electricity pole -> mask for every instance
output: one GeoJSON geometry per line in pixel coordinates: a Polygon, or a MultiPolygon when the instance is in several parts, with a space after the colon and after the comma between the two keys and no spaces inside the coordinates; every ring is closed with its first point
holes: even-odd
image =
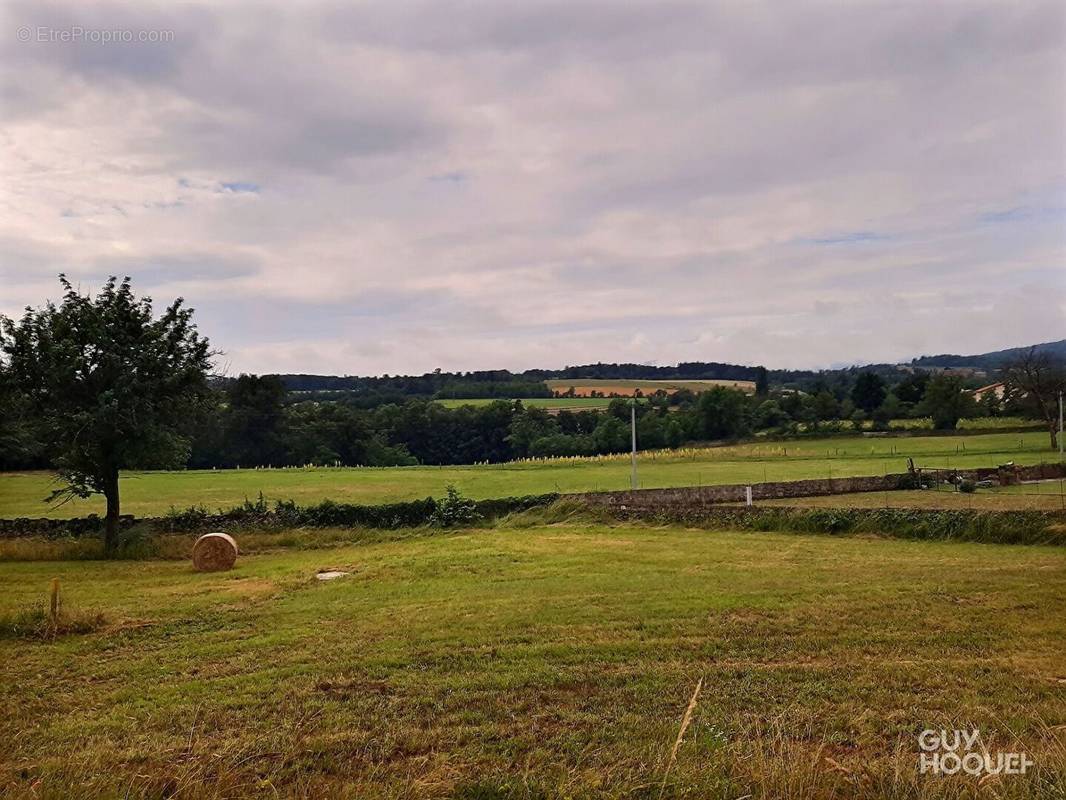
{"type": "Polygon", "coordinates": [[[636,405],[637,401],[634,398],[631,402],[631,489],[635,490],[638,488],[637,465],[637,445],[636,422],[636,405]]]}
{"type": "Polygon", "coordinates": [[[1060,390],[1058,394],[1059,408],[1059,428],[1058,441],[1060,461],[1063,461],[1064,444],[1063,439],[1063,392],[1060,390]]]}

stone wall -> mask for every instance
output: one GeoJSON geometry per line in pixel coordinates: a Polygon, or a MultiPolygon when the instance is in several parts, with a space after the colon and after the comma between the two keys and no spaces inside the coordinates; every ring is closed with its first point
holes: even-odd
{"type": "MultiPolygon", "coordinates": [[[[746,502],[746,484],[725,485],[610,492],[583,493],[569,496],[595,507],[616,508],[658,508],[671,505],[698,506],[746,502]]],[[[896,473],[880,476],[814,479],[783,482],[751,483],[753,501],[761,500],[868,492],[890,491],[912,487],[914,478],[908,473],[896,473]]],[[[942,481],[954,476],[973,480],[991,480],[997,483],[1006,484],[1023,481],[1066,478],[1066,464],[1041,464],[1008,468],[981,468],[969,470],[941,470],[922,468],[923,475],[935,477],[938,472],[942,481]]]]}
{"type": "Polygon", "coordinates": [[[933,467],[919,466],[918,469],[926,476],[938,476],[945,480],[952,475],[976,481],[990,480],[1001,485],[1011,485],[1026,481],[1053,479],[1060,479],[1066,477],[1066,463],[1043,463],[1042,464],[1023,466],[1019,465],[969,469],[951,469],[943,467],[933,467]]]}
{"type": "MultiPolygon", "coordinates": [[[[695,506],[745,502],[747,484],[731,484],[727,485],[657,489],[646,489],[631,491],[587,493],[570,496],[597,507],[653,507],[675,504],[695,506]]],[[[898,490],[910,476],[904,473],[878,476],[814,479],[784,482],[751,483],[753,501],[761,500],[861,492],[898,490]]]]}

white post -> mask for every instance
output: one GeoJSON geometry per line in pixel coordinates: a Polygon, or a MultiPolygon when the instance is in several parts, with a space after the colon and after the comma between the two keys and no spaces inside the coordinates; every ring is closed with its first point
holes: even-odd
{"type": "Polygon", "coordinates": [[[631,487],[634,491],[638,488],[637,465],[637,445],[636,422],[636,400],[631,400],[631,487]]]}
{"type": "Polygon", "coordinates": [[[746,505],[750,507],[753,505],[753,498],[752,487],[749,485],[745,487],[746,505]]]}

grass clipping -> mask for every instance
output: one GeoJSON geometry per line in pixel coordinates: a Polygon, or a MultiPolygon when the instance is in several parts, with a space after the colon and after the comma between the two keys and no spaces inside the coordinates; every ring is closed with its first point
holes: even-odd
{"type": "Polygon", "coordinates": [[[215,532],[206,534],[198,538],[193,546],[192,557],[194,568],[199,571],[222,571],[231,569],[234,565],[238,554],[238,548],[234,539],[227,534],[215,532]]]}

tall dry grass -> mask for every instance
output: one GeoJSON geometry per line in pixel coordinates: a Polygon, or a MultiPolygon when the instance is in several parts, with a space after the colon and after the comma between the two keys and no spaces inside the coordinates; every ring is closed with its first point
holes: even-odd
{"type": "Polygon", "coordinates": [[[1066,795],[1066,726],[1054,726],[1040,720],[1037,736],[1023,741],[1010,732],[996,741],[982,743],[988,753],[1027,752],[1036,764],[1024,774],[970,776],[922,774],[919,770],[917,736],[899,738],[889,753],[880,755],[863,750],[850,750],[835,743],[830,735],[820,734],[814,722],[798,731],[774,721],[757,722],[724,738],[722,744],[697,764],[685,764],[685,748],[678,757],[679,768],[669,785],[665,797],[694,797],[685,786],[695,773],[715,773],[721,776],[724,796],[754,800],[992,800],[1062,800],[1066,795]]]}

